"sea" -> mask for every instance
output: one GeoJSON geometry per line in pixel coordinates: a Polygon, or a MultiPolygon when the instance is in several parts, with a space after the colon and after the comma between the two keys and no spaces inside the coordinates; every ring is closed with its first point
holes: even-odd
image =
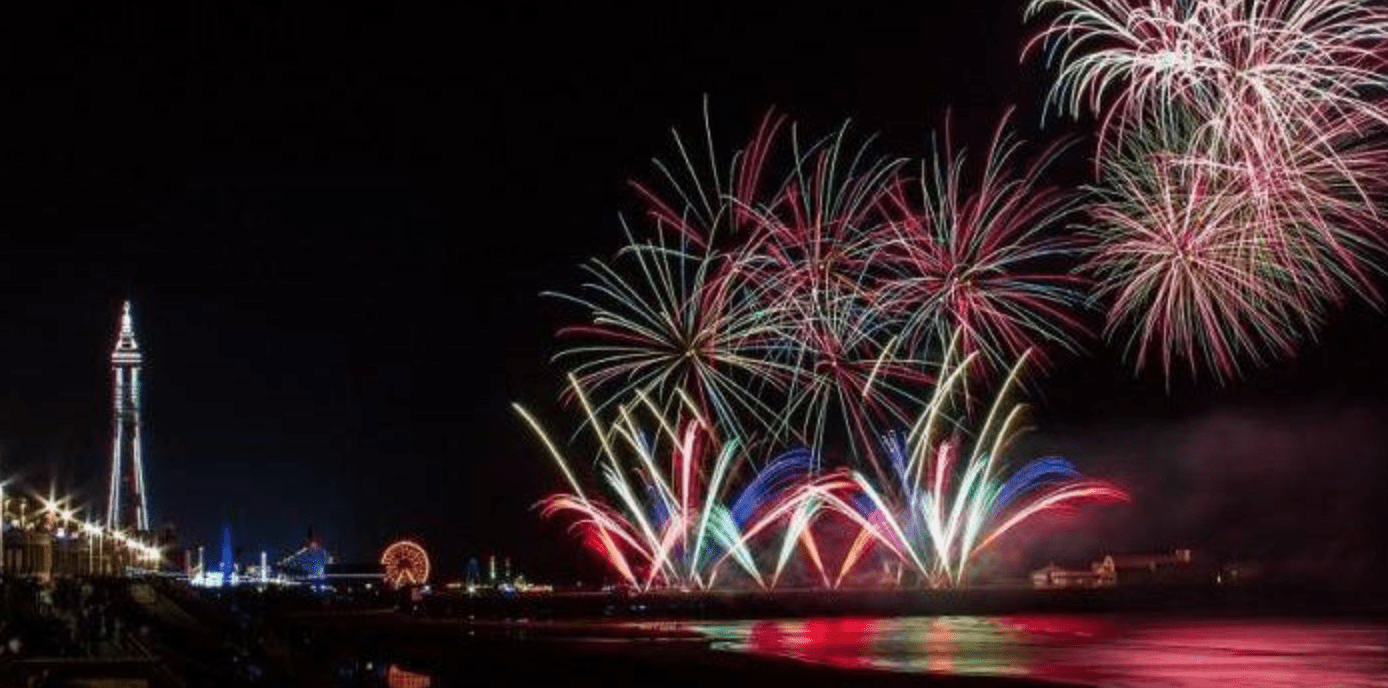
{"type": "MultiPolygon", "coordinates": [[[[1272,616],[1211,616],[1156,614],[1058,613],[1054,614],[836,617],[741,620],[598,621],[588,628],[621,630],[603,640],[609,645],[692,631],[707,637],[713,652],[750,653],[852,670],[971,677],[1012,677],[1053,684],[1102,688],[1388,688],[1388,619],[1368,617],[1299,618],[1272,616]]],[[[435,671],[380,662],[369,684],[389,688],[438,688],[444,685],[435,671]]]]}
{"type": "Polygon", "coordinates": [[[718,650],[772,655],[846,668],[958,675],[1023,677],[1061,683],[1109,688],[1388,687],[1388,623],[1382,620],[1257,618],[1220,618],[1079,614],[1048,615],[907,617],[899,618],[820,618],[694,623],[688,625],[709,636],[718,650]]]}

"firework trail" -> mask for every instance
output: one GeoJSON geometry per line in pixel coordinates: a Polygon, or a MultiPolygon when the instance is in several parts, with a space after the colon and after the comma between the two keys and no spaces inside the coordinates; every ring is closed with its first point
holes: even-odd
{"type": "MultiPolygon", "coordinates": [[[[1166,125],[1178,109],[1192,110],[1223,138],[1244,146],[1296,146],[1295,130],[1309,122],[1324,123],[1353,116],[1379,123],[1388,122],[1388,114],[1381,101],[1365,97],[1388,89],[1384,50],[1388,45],[1388,7],[1358,0],[1030,0],[1025,12],[1027,18],[1051,13],[1050,23],[1023,50],[1043,49],[1059,70],[1048,100],[1074,117],[1087,110],[1099,116],[1101,141],[1126,129],[1166,125]]],[[[1323,153],[1334,156],[1328,145],[1323,153]]]]}
{"type": "MultiPolygon", "coordinates": [[[[718,162],[706,110],[702,151],[676,133],[674,163],[657,162],[658,185],[635,184],[656,238],[642,241],[627,230],[628,243],[614,262],[592,261],[585,267],[591,278],[581,293],[563,296],[589,312],[589,322],[560,331],[573,344],[557,357],[573,362],[583,388],[598,397],[600,411],[639,389],[662,400],[667,409],[675,405],[673,390],[686,390],[718,419],[717,428],[732,437],[754,436],[818,446],[827,433],[855,438],[872,437],[871,419],[891,411],[878,408],[877,399],[900,391],[902,381],[894,373],[905,370],[884,347],[884,320],[872,300],[870,257],[879,227],[878,204],[899,162],[872,157],[867,144],[852,146],[846,124],[833,135],[804,146],[798,132],[773,113],[766,115],[751,141],[725,164],[718,162]],[[787,171],[773,176],[768,165],[778,151],[786,155],[787,171]],[[789,129],[783,146],[779,134],[789,129]]],[[[905,382],[921,382],[920,375],[908,374],[905,382]]]]}
{"type": "Polygon", "coordinates": [[[707,97],[703,106],[703,135],[698,147],[675,131],[671,132],[675,153],[672,162],[654,159],[658,183],[652,184],[633,181],[631,185],[645,206],[644,214],[660,232],[672,231],[689,244],[707,250],[717,247],[721,241],[744,241],[753,224],[749,209],[776,194],[776,180],[766,180],[767,161],[774,156],[785,119],[771,111],[765,115],[753,137],[726,162],[721,162],[715,146],[707,97]]]}
{"type": "Polygon", "coordinates": [[[872,155],[869,141],[852,146],[846,123],[834,134],[806,147],[791,128],[791,171],[771,201],[756,205],[744,204],[755,230],[737,257],[736,276],[743,283],[758,286],[762,312],[774,314],[780,332],[781,358],[793,371],[786,394],[785,418],[798,430],[798,440],[810,446],[823,447],[829,437],[843,442],[852,456],[870,453],[878,424],[899,419],[901,404],[912,399],[912,389],[929,382],[909,355],[902,355],[878,300],[881,267],[875,262],[885,225],[880,212],[883,199],[903,161],[872,155]]]}
{"type": "Polygon", "coordinates": [[[729,258],[711,248],[694,246],[678,236],[679,246],[668,246],[664,236],[647,243],[636,242],[628,231],[628,244],[616,257],[621,264],[593,260],[583,266],[590,279],[579,294],[555,294],[589,311],[589,322],[564,328],[559,336],[575,343],[557,354],[558,360],[574,361],[571,370],[583,390],[600,398],[595,410],[601,417],[617,399],[631,399],[639,392],[661,400],[666,411],[678,410],[678,390],[687,391],[717,418],[719,427],[732,437],[745,436],[754,429],[782,438],[778,408],[766,402],[795,372],[777,360],[780,332],[773,313],[764,306],[753,285],[738,285],[727,278],[729,258]]]}
{"type": "Polygon", "coordinates": [[[625,224],[627,244],[613,259],[586,263],[589,280],[575,293],[560,296],[585,310],[586,320],[561,332],[570,345],[556,357],[571,364],[569,398],[583,407],[584,425],[596,440],[602,495],[586,490],[569,461],[528,412],[516,407],[550,451],[570,489],[540,502],[544,515],[570,517],[575,530],[624,582],[641,591],[657,586],[709,588],[730,565],[758,586],[775,587],[797,553],[824,587],[835,587],[876,547],[935,585],[962,585],[975,556],[998,537],[1036,513],[1091,499],[1121,499],[1125,495],[1105,482],[1084,480],[1062,459],[1043,459],[1007,477],[998,456],[1015,430],[1019,407],[1003,413],[1004,397],[1037,344],[1074,345],[1079,279],[1055,270],[1075,245],[1048,235],[1074,208],[1073,198],[1040,181],[1062,147],[1051,147],[1027,161],[1003,118],[975,176],[947,140],[913,178],[903,174],[904,161],[879,156],[849,138],[847,125],[806,146],[795,129],[768,115],[752,141],[725,166],[717,162],[707,125],[702,153],[676,135],[677,165],[659,164],[662,191],[637,184],[652,232],[641,239],[625,224]],[[990,378],[989,369],[1006,378],[981,431],[968,441],[963,423],[977,405],[959,399],[968,377],[990,378]],[[769,445],[814,448],[788,452],[755,471],[746,456],[747,438],[769,445]],[[846,524],[854,535],[847,552],[825,551],[820,539],[846,524]],[[788,173],[778,178],[769,173],[773,150],[788,153],[788,173]],[[834,464],[857,467],[825,472],[819,461],[826,450],[834,464]],[[914,423],[906,438],[891,434],[914,423]]]}
{"type": "Polygon", "coordinates": [[[1090,229],[1098,244],[1091,263],[1100,280],[1095,294],[1110,301],[1107,334],[1111,337],[1126,329],[1130,334],[1127,345],[1139,368],[1153,357],[1159,357],[1162,370],[1170,378],[1177,358],[1187,360],[1194,375],[1203,363],[1220,378],[1237,374],[1240,360],[1247,357],[1256,362],[1293,353],[1300,339],[1321,324],[1321,294],[1300,277],[1315,266],[1306,262],[1304,252],[1277,249],[1278,232],[1270,235],[1249,210],[1247,189],[1236,176],[1224,175],[1158,150],[1138,149],[1133,155],[1106,168],[1106,184],[1097,190],[1090,229]]]}
{"type": "Polygon", "coordinates": [[[1298,342],[1315,334],[1326,312],[1352,296],[1379,302],[1374,280],[1384,250],[1382,224],[1377,208],[1384,191],[1385,57],[1388,53],[1388,10],[1380,4],[1339,0],[1188,0],[1169,2],[1122,0],[1032,0],[1026,15],[1053,13],[1050,22],[1027,48],[1043,47],[1059,69],[1049,100],[1071,116],[1088,110],[1099,117],[1098,178],[1089,229],[1100,245],[1089,267],[1099,278],[1098,296],[1110,299],[1107,334],[1114,338],[1125,325],[1137,325],[1126,338],[1139,366],[1158,358],[1169,380],[1177,359],[1185,359],[1193,376],[1205,367],[1221,380],[1240,374],[1241,359],[1259,364],[1294,353],[1298,342]]]}
{"type": "Polygon", "coordinates": [[[817,447],[843,446],[847,456],[883,467],[878,435],[907,422],[933,378],[926,372],[954,332],[962,332],[965,350],[982,350],[998,370],[1021,351],[1044,344],[1073,348],[1080,280],[1058,269],[1074,244],[1047,235],[1073,210],[1073,198],[1041,182],[1063,146],[1050,147],[1028,162],[1002,119],[977,175],[965,175],[965,159],[947,142],[913,179],[902,174],[906,161],[873,154],[870,140],[855,142],[846,123],[832,134],[805,145],[797,129],[768,114],[751,141],[722,171],[706,128],[707,150],[698,155],[676,134],[677,164],[658,163],[664,196],[638,184],[655,237],[638,240],[628,227],[627,244],[615,261],[591,261],[586,267],[591,279],[580,292],[564,296],[588,312],[588,322],[561,331],[572,345],[560,354],[603,410],[639,389],[674,406],[673,390],[687,390],[731,437],[756,436],[817,447]],[[789,165],[784,175],[769,172],[773,161],[789,165]]]}
{"type": "Polygon", "coordinates": [[[781,531],[784,542],[772,572],[763,572],[750,546],[752,539],[790,517],[804,498],[801,489],[813,463],[808,450],[791,451],[772,460],[734,494],[732,487],[746,460],[737,439],[719,443],[708,422],[685,394],[683,412],[671,417],[645,394],[632,405],[619,407],[613,424],[602,424],[575,378],[570,378],[574,393],[588,415],[587,423],[599,444],[599,471],[612,501],[601,500],[584,490],[570,463],[532,415],[518,405],[514,407],[549,450],[572,491],[546,497],[540,504],[543,516],[573,515],[572,529],[625,583],[642,592],[655,586],[706,589],[714,585],[725,562],[731,561],[758,586],[772,586],[800,543],[813,546],[802,524],[791,523],[781,531]],[[650,416],[653,432],[646,432],[637,416],[650,416]]]}
{"type": "Polygon", "coordinates": [[[1083,478],[1068,462],[1056,456],[1034,460],[1008,476],[1004,456],[1018,428],[1024,407],[1007,405],[1006,398],[1028,356],[1024,354],[1013,366],[987,412],[982,428],[970,437],[964,435],[963,420],[948,413],[969,368],[975,361],[977,352],[941,372],[933,396],[906,437],[889,433],[883,439],[896,479],[885,484],[860,471],[847,471],[847,479],[831,487],[839,491],[840,499],[824,502],[825,511],[846,515],[863,526],[840,567],[835,583],[839,584],[863,558],[871,544],[879,544],[933,587],[959,586],[967,583],[973,561],[982,551],[1019,524],[1045,511],[1073,508],[1084,501],[1126,501],[1127,493],[1107,482],[1083,478]]]}
{"type": "MultiPolygon", "coordinates": [[[[1139,367],[1156,358],[1169,380],[1181,358],[1195,377],[1205,368],[1221,380],[1239,375],[1242,360],[1260,364],[1290,355],[1319,329],[1327,311],[1351,294],[1373,302],[1380,299],[1371,279],[1383,248],[1375,210],[1362,199],[1381,195],[1384,168],[1379,150],[1350,142],[1333,162],[1303,147],[1289,163],[1262,163],[1238,149],[1201,139],[1193,119],[1164,130],[1126,138],[1104,166],[1100,185],[1093,187],[1087,230],[1095,244],[1088,267],[1098,279],[1095,297],[1109,302],[1106,334],[1111,338],[1127,335],[1127,348],[1139,367]]],[[[1352,138],[1352,123],[1327,134],[1352,138]]]]}
{"type": "Polygon", "coordinates": [[[797,372],[787,360],[782,321],[787,315],[785,304],[765,294],[768,287],[749,280],[737,269],[739,258],[757,230],[749,209],[776,195],[776,186],[763,180],[768,159],[773,156],[785,119],[769,111],[749,142],[725,161],[716,152],[708,103],[704,100],[702,136],[691,140],[672,130],[673,152],[669,162],[656,158],[656,183],[633,182],[651,231],[639,239],[623,219],[627,242],[613,260],[591,260],[583,266],[589,280],[575,293],[549,293],[581,307],[588,316],[584,323],[562,328],[559,336],[568,343],[555,358],[569,364],[583,390],[597,400],[598,415],[640,392],[657,399],[668,413],[679,410],[677,391],[685,391],[717,418],[716,428],[731,437],[759,435],[772,439],[787,439],[792,433],[782,414],[786,389],[797,372]]]}
{"type": "Polygon", "coordinates": [[[1084,331],[1074,312],[1083,301],[1082,282],[1059,266],[1078,249],[1074,242],[1053,236],[1056,228],[1074,211],[1074,195],[1045,185],[1042,177],[1066,147],[1063,143],[1048,147],[1028,164],[1020,160],[1023,144],[1009,132],[1008,113],[998,125],[977,174],[968,176],[965,153],[955,153],[947,126],[943,146],[935,145],[917,180],[901,180],[887,195],[888,230],[881,244],[881,261],[891,269],[881,288],[885,307],[902,321],[894,326],[910,351],[939,351],[958,332],[963,353],[982,352],[985,365],[1004,368],[1024,351],[1045,343],[1075,349],[1074,334],[1084,331]]]}

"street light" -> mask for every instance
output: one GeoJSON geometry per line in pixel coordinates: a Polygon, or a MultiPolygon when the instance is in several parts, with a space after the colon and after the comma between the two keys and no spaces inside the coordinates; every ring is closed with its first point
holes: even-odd
{"type": "Polygon", "coordinates": [[[5,521],[7,516],[5,492],[4,489],[5,482],[0,479],[0,577],[3,577],[6,567],[6,561],[4,543],[4,533],[5,521]]]}
{"type": "Polygon", "coordinates": [[[87,521],[82,524],[82,531],[86,534],[87,542],[87,548],[89,552],[89,560],[88,575],[95,575],[95,548],[93,545],[93,539],[99,535],[100,531],[93,522],[87,521]]]}

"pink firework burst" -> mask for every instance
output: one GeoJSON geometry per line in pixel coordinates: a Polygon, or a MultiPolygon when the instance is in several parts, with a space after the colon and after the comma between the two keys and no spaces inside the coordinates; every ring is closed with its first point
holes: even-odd
{"type": "Polygon", "coordinates": [[[1382,102],[1365,96],[1388,89],[1384,48],[1388,45],[1388,9],[1380,4],[1350,0],[1030,0],[1025,16],[1052,15],[1049,24],[1028,44],[1025,53],[1041,47],[1059,67],[1049,100],[1073,116],[1087,109],[1101,118],[1101,143],[1114,131],[1163,124],[1182,110],[1193,112],[1227,139],[1267,143],[1269,132],[1280,145],[1293,146],[1295,127],[1333,117],[1362,116],[1379,123],[1388,122],[1382,102]],[[1279,125],[1273,133],[1267,129],[1267,121],[1279,125]]]}
{"type": "Polygon", "coordinates": [[[1223,174],[1160,151],[1147,151],[1106,168],[1106,181],[1090,211],[1098,246],[1090,264],[1099,278],[1097,295],[1110,300],[1107,334],[1112,337],[1131,325],[1127,344],[1139,367],[1155,357],[1169,378],[1176,359],[1186,359],[1193,375],[1206,366],[1221,378],[1236,374],[1244,356],[1256,362],[1293,353],[1299,340],[1318,327],[1324,310],[1323,295],[1304,278],[1315,273],[1321,256],[1306,251],[1306,246],[1286,246],[1282,239],[1295,235],[1263,224],[1248,202],[1248,190],[1240,175],[1223,174]]]}
{"type": "Polygon", "coordinates": [[[954,154],[947,128],[943,147],[936,147],[917,180],[901,180],[887,195],[888,230],[884,234],[881,261],[891,268],[881,287],[884,305],[901,319],[900,333],[913,351],[941,350],[957,335],[963,354],[982,352],[991,368],[1007,365],[1024,351],[1046,343],[1074,349],[1076,334],[1084,330],[1074,311],[1083,302],[1082,280],[1069,273],[1066,258],[1077,250],[1076,242],[1057,235],[1063,222],[1074,211],[1074,196],[1044,183],[1043,176],[1065,147],[1063,143],[1051,146],[1030,162],[1022,159],[1023,143],[1012,136],[1006,115],[996,128],[980,168],[970,176],[963,151],[954,154]]]}

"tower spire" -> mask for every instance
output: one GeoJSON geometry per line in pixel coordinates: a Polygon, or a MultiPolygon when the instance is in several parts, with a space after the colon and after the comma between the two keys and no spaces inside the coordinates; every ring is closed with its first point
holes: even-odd
{"type": "Polygon", "coordinates": [[[117,361],[117,356],[121,357],[122,361],[130,359],[130,354],[134,353],[135,362],[139,363],[139,349],[134,332],[131,301],[125,300],[123,306],[117,342],[114,348],[112,356],[113,363],[117,361]]]}
{"type": "Polygon", "coordinates": [[[117,340],[111,355],[111,360],[114,386],[112,458],[108,499],[107,526],[147,532],[149,525],[142,458],[139,375],[143,360],[134,333],[131,303],[127,299],[123,305],[117,340]]]}

